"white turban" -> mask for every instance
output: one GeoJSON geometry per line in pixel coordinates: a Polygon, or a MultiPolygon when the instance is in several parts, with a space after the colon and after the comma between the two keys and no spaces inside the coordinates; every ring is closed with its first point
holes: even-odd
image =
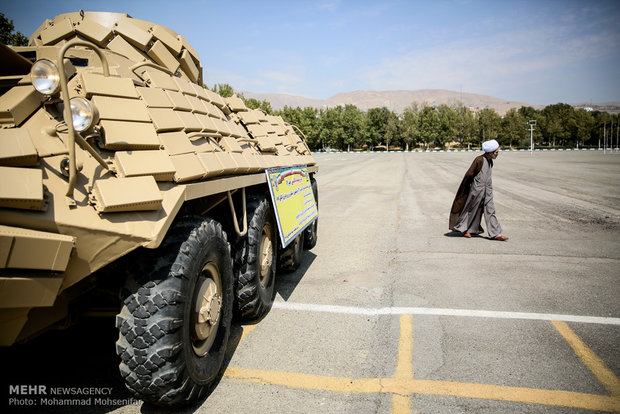
{"type": "Polygon", "coordinates": [[[482,149],[485,153],[489,152],[493,152],[497,149],[499,148],[499,144],[495,139],[484,142],[482,145],[482,149]]]}

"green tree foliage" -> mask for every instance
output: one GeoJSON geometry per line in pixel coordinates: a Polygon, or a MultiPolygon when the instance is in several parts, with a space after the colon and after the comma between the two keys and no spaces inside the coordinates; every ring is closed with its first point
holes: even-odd
{"type": "Polygon", "coordinates": [[[0,42],[7,45],[18,46],[28,46],[28,38],[18,31],[14,32],[15,27],[13,21],[8,19],[3,13],[0,13],[0,42]]]}
{"type": "Polygon", "coordinates": [[[499,140],[500,145],[512,147],[517,146],[526,146],[529,138],[529,135],[526,128],[527,122],[521,113],[516,109],[512,107],[506,114],[502,120],[501,125],[501,136],[499,140]]]}
{"type": "MultiPolygon", "coordinates": [[[[206,88],[211,90],[212,91],[217,93],[224,98],[231,97],[235,92],[232,86],[228,84],[224,83],[219,83],[221,84],[215,84],[212,88],[208,88],[206,85],[202,85],[206,88]]],[[[238,93],[237,93],[237,97],[238,96],[243,99],[242,94],[238,93]]]]}
{"type": "Polygon", "coordinates": [[[566,145],[570,137],[569,125],[574,114],[574,110],[569,104],[559,103],[545,107],[542,111],[545,118],[544,122],[542,124],[544,137],[548,144],[555,146],[556,142],[562,145],[566,145]]]}
{"type": "Polygon", "coordinates": [[[380,108],[372,108],[367,111],[366,122],[365,144],[371,149],[375,146],[384,144],[389,116],[390,111],[385,107],[380,108]]]}
{"type": "Polygon", "coordinates": [[[398,114],[386,108],[374,108],[364,111],[351,104],[329,108],[298,108],[287,107],[275,112],[267,100],[247,99],[228,84],[215,84],[211,90],[226,98],[235,94],[241,98],[249,109],[260,109],[268,113],[282,116],[285,121],[295,125],[302,131],[310,148],[314,150],[331,148],[340,150],[371,149],[379,145],[391,148],[400,147],[409,150],[415,148],[479,148],[484,140],[497,139],[503,147],[530,148],[530,129],[526,122],[536,120],[533,132],[535,147],[588,147],[617,146],[620,142],[620,115],[574,108],[567,104],[560,103],[548,106],[540,110],[528,106],[509,110],[503,117],[488,107],[477,112],[460,104],[456,106],[440,105],[436,107],[414,103],[398,114]]]}
{"type": "Polygon", "coordinates": [[[260,100],[260,101],[254,98],[250,98],[246,99],[242,97],[241,97],[244,101],[245,105],[250,109],[260,109],[267,113],[268,114],[272,114],[273,110],[270,103],[266,100],[260,100]]]}
{"type": "Polygon", "coordinates": [[[405,108],[403,114],[401,124],[401,132],[403,141],[405,145],[405,150],[408,151],[409,149],[415,142],[419,137],[419,120],[418,107],[415,103],[405,108]]]}
{"type": "Polygon", "coordinates": [[[355,106],[356,105],[346,104],[342,116],[342,125],[344,132],[344,143],[349,151],[351,146],[359,148],[363,146],[364,140],[364,113],[355,106]]]}
{"type": "Polygon", "coordinates": [[[478,117],[479,135],[481,142],[486,141],[492,139],[497,139],[499,135],[501,128],[501,116],[493,109],[485,108],[478,113],[478,117]]]}
{"type": "Polygon", "coordinates": [[[426,150],[429,146],[433,147],[438,143],[441,127],[441,122],[436,108],[425,106],[420,113],[419,118],[419,131],[421,140],[423,143],[426,150]]]}

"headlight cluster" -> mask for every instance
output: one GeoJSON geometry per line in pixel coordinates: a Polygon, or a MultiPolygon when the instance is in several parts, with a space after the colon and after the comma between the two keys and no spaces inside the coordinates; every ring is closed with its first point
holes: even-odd
{"type": "Polygon", "coordinates": [[[48,95],[54,94],[58,91],[60,83],[60,75],[57,66],[51,61],[47,59],[40,59],[33,64],[30,72],[32,83],[36,90],[43,94],[48,95]]]}
{"type": "MultiPolygon", "coordinates": [[[[33,86],[39,92],[45,95],[53,95],[60,91],[60,75],[59,70],[56,64],[50,60],[46,59],[40,59],[35,62],[32,67],[30,73],[33,86]]],[[[96,109],[88,100],[83,97],[75,97],[70,99],[70,103],[73,127],[76,131],[81,132],[87,130],[97,122],[98,114],[96,109]]]]}
{"type": "Polygon", "coordinates": [[[87,99],[80,97],[75,97],[70,99],[73,126],[76,131],[81,132],[87,130],[96,122],[97,114],[94,108],[87,99]]]}

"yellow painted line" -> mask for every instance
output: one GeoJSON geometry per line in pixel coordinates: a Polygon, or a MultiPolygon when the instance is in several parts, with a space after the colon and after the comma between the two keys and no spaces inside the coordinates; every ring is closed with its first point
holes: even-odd
{"type": "MultiPolygon", "coordinates": [[[[395,377],[399,379],[413,379],[413,364],[412,360],[413,350],[413,315],[400,315],[400,335],[398,343],[398,360],[395,372],[395,377]]],[[[411,396],[407,394],[394,393],[392,397],[392,414],[402,414],[411,412],[411,396]]]]}
{"type": "Polygon", "coordinates": [[[302,389],[309,389],[352,394],[357,393],[390,393],[399,394],[403,396],[413,394],[437,395],[502,401],[574,408],[611,412],[620,412],[620,398],[616,397],[557,390],[549,390],[481,384],[423,380],[390,378],[368,378],[356,379],[285,372],[229,367],[223,375],[228,379],[236,381],[259,383],[265,385],[274,385],[302,389]]]}
{"type": "Polygon", "coordinates": [[[620,397],[620,381],[598,356],[583,342],[565,322],[556,321],[552,321],[553,326],[565,339],[580,359],[595,376],[598,380],[608,391],[613,396],[620,397]]]}
{"type": "Polygon", "coordinates": [[[408,379],[413,378],[413,366],[412,362],[413,348],[413,315],[400,315],[400,335],[398,345],[398,361],[395,374],[395,377],[401,379],[408,379]]]}
{"type": "Polygon", "coordinates": [[[259,325],[256,324],[252,324],[254,325],[243,325],[242,328],[242,335],[240,339],[239,343],[242,343],[253,330],[259,325]]]}

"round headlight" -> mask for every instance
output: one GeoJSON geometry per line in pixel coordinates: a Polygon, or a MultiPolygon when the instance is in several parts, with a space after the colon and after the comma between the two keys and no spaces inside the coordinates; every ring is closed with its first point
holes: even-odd
{"type": "Polygon", "coordinates": [[[73,126],[76,131],[80,132],[84,131],[88,129],[92,126],[96,119],[96,113],[93,106],[89,102],[89,101],[82,97],[75,97],[71,98],[70,102],[72,117],[73,126]]]}
{"type": "Polygon", "coordinates": [[[57,66],[51,60],[45,59],[41,59],[36,61],[31,68],[30,74],[32,83],[36,90],[43,94],[51,95],[57,92],[59,88],[60,76],[57,66]]]}

